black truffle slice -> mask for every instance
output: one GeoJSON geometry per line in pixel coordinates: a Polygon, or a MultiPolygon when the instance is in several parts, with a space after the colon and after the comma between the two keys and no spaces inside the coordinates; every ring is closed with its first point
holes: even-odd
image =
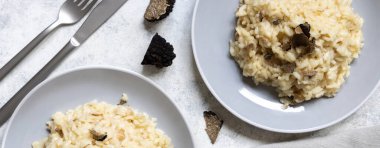
{"type": "Polygon", "coordinates": [[[167,67],[171,65],[173,60],[176,56],[177,55],[173,52],[174,50],[173,46],[169,43],[162,37],[156,33],[152,39],[147,51],[141,64],[144,65],[154,65],[159,68],[166,67],[167,67]]]}
{"type": "Polygon", "coordinates": [[[307,47],[309,45],[309,41],[308,37],[304,34],[303,33],[301,34],[294,34],[292,40],[292,46],[295,47],[307,47]]]}
{"type": "Polygon", "coordinates": [[[165,18],[172,12],[175,2],[175,0],[150,0],[150,2],[148,6],[144,15],[144,17],[147,21],[152,22],[161,20],[165,18]]]}
{"type": "Polygon", "coordinates": [[[305,55],[313,52],[316,46],[315,43],[315,38],[309,36],[311,35],[310,32],[311,27],[309,23],[308,22],[304,22],[306,23],[301,24],[294,29],[295,33],[292,38],[292,47],[303,47],[303,53],[300,55],[305,55]]]}
{"type": "Polygon", "coordinates": [[[302,30],[302,31],[309,39],[310,35],[310,30],[311,28],[309,23],[307,22],[303,23],[305,24],[300,24],[299,26],[302,30]]]}
{"type": "Polygon", "coordinates": [[[204,111],[203,113],[206,124],[206,128],[205,131],[207,132],[208,136],[210,139],[212,144],[214,144],[216,140],[220,130],[222,127],[224,121],[219,118],[214,112],[210,111],[204,111]]]}

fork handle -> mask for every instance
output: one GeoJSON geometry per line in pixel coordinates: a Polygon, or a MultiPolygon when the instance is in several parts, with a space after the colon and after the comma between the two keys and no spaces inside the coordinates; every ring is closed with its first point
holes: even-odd
{"type": "Polygon", "coordinates": [[[56,21],[49,26],[36,37],[27,45],[20,51],[9,61],[0,69],[0,81],[19,63],[25,57],[44,39],[53,31],[62,24],[59,23],[61,22],[56,21]]]}
{"type": "Polygon", "coordinates": [[[13,97],[0,109],[0,126],[4,124],[11,116],[18,105],[27,94],[36,86],[48,77],[50,74],[67,55],[74,49],[80,45],[74,38],[72,38],[69,43],[68,43],[50,60],[38,73],[34,75],[32,79],[27,82],[13,97]]]}

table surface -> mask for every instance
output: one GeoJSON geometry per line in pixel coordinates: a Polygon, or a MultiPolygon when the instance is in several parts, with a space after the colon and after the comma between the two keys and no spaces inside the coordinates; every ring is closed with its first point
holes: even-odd
{"type": "MultiPolygon", "coordinates": [[[[81,47],[74,52],[52,73],[56,74],[79,67],[98,65],[111,65],[137,72],[149,78],[163,88],[175,101],[189,123],[196,147],[224,147],[231,146],[243,148],[264,144],[325,135],[347,130],[376,125],[380,124],[380,100],[380,91],[379,87],[366,103],[354,114],[340,123],[325,129],[315,132],[299,134],[285,134],[266,131],[250,125],[237,118],[225,109],[212,95],[204,83],[196,67],[192,52],[191,39],[191,25],[193,8],[196,0],[177,0],[174,10],[169,17],[156,24],[144,23],[143,14],[150,0],[130,0],[81,47]],[[153,67],[147,67],[143,68],[140,64],[152,36],[157,32],[173,44],[177,56],[172,66],[164,69],[157,69],[153,67]],[[225,121],[216,143],[212,146],[205,131],[205,125],[202,112],[206,110],[212,110],[221,116],[225,121]]],[[[35,0],[31,1],[19,0],[0,0],[0,66],[2,66],[40,32],[56,19],[58,10],[64,0],[35,0]]],[[[43,42],[16,68],[4,79],[0,83],[0,105],[2,105],[59,51],[79,27],[80,23],[73,26],[63,27],[50,36],[43,42]]],[[[5,126],[1,126],[0,131],[0,139],[4,133],[5,126]]]]}

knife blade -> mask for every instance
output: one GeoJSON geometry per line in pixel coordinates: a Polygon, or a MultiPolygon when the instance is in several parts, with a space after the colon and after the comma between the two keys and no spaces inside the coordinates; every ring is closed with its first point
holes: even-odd
{"type": "Polygon", "coordinates": [[[57,66],[69,53],[82,44],[100,27],[118,10],[128,1],[126,0],[102,0],[94,9],[82,25],[66,45],[30,80],[0,109],[0,125],[3,125],[11,116],[15,110],[18,105],[27,94],[36,86],[48,77],[50,74],[57,66]]]}
{"type": "Polygon", "coordinates": [[[83,43],[86,40],[105,22],[128,0],[102,0],[102,2],[98,4],[98,6],[94,9],[86,20],[76,33],[74,35],[72,39],[76,40],[79,44],[83,43]]]}

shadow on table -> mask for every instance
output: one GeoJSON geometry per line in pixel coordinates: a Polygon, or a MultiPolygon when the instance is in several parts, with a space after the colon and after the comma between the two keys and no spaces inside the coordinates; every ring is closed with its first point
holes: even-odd
{"type": "Polygon", "coordinates": [[[302,133],[298,134],[294,134],[278,133],[265,130],[259,128],[251,125],[238,118],[231,113],[221,105],[208,89],[201,77],[194,63],[193,70],[197,78],[197,82],[199,87],[196,87],[201,94],[205,104],[208,106],[208,109],[213,111],[219,115],[224,121],[223,128],[227,128],[236,132],[236,134],[229,137],[244,136],[248,138],[262,142],[263,144],[268,143],[273,143],[301,139],[313,136],[317,132],[302,133]]]}
{"type": "Polygon", "coordinates": [[[144,65],[143,68],[142,72],[144,76],[151,76],[160,75],[167,72],[167,69],[165,68],[158,68],[152,65],[144,65]]]}

